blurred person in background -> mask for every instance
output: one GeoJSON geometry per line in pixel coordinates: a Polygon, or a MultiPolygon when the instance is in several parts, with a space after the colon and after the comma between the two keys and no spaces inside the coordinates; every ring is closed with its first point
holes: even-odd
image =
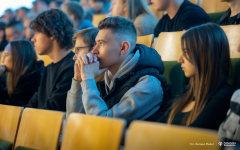
{"type": "Polygon", "coordinates": [[[7,44],[8,44],[7,39],[6,41],[5,28],[6,24],[4,22],[0,22],[0,52],[2,52],[7,44]]]}
{"type": "Polygon", "coordinates": [[[34,20],[35,16],[31,16],[33,17],[29,17],[24,20],[23,24],[24,28],[23,32],[26,39],[31,40],[34,35],[34,31],[31,29],[29,28],[31,27],[29,27],[32,20],[34,20]]]}
{"type": "Polygon", "coordinates": [[[148,7],[148,6],[145,0],[112,0],[112,5],[110,9],[111,13],[112,16],[116,16],[119,15],[130,19],[134,21],[134,24],[137,30],[137,34],[138,36],[142,36],[152,34],[154,33],[154,29],[158,22],[158,20],[151,11],[148,7]]]}
{"type": "Polygon", "coordinates": [[[68,3],[64,3],[61,7],[62,11],[63,11],[69,15],[69,16],[72,20],[74,25],[74,29],[76,30],[80,30],[85,29],[89,27],[94,27],[91,21],[87,19],[85,19],[85,10],[84,12],[83,8],[79,2],[66,2],[68,3]]]}
{"type": "Polygon", "coordinates": [[[217,23],[217,24],[222,25],[233,25],[240,24],[240,0],[219,0],[222,2],[227,2],[229,4],[229,8],[230,7],[220,19],[217,23]]]}
{"type": "Polygon", "coordinates": [[[21,21],[14,21],[10,22],[10,23],[6,25],[5,32],[7,41],[10,42],[10,41],[24,38],[23,29],[23,23],[22,25],[21,21]]]}
{"type": "Polygon", "coordinates": [[[36,3],[37,13],[40,13],[44,11],[48,10],[48,7],[50,3],[50,0],[36,0],[36,3]]]}
{"type": "Polygon", "coordinates": [[[5,9],[4,18],[8,23],[14,21],[15,19],[15,15],[13,11],[11,9],[7,9],[6,11],[5,9]]]}
{"type": "Polygon", "coordinates": [[[58,1],[54,0],[50,2],[49,7],[50,8],[60,8],[60,6],[61,6],[63,2],[62,1],[58,1]]]}
{"type": "Polygon", "coordinates": [[[107,1],[109,0],[88,0],[89,7],[90,7],[87,11],[91,13],[92,14],[108,14],[110,12],[109,9],[111,6],[111,4],[107,1]]]}
{"type": "Polygon", "coordinates": [[[23,20],[26,19],[29,12],[29,9],[25,7],[21,7],[18,11],[16,15],[17,15],[17,20],[20,20],[21,22],[25,21],[23,20]]]}
{"type": "Polygon", "coordinates": [[[5,48],[4,52],[3,53],[2,65],[0,65],[0,76],[4,74],[6,72],[8,72],[7,77],[7,86],[4,85],[0,83],[0,104],[5,104],[9,105],[22,106],[27,104],[30,99],[37,90],[44,70],[44,66],[42,61],[37,61],[37,58],[36,53],[31,42],[27,40],[14,40],[9,43],[5,48]]]}

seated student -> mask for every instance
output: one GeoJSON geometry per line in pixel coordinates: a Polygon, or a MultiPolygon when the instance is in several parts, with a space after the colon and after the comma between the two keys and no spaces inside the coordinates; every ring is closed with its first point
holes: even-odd
{"type": "Polygon", "coordinates": [[[226,12],[220,19],[217,23],[220,25],[233,25],[240,24],[240,7],[239,9],[240,4],[240,0],[221,0],[221,2],[226,2],[228,3],[230,7],[226,12]]]}
{"type": "Polygon", "coordinates": [[[19,21],[13,21],[11,22],[6,25],[5,32],[7,41],[9,42],[13,40],[23,39],[24,35],[23,31],[24,27],[23,29],[23,24],[19,21]]]}
{"type": "Polygon", "coordinates": [[[161,32],[168,32],[181,31],[186,30],[192,27],[203,24],[207,22],[211,22],[211,20],[207,13],[201,8],[198,6],[186,0],[152,0],[152,4],[153,4],[155,10],[162,11],[164,11],[168,14],[165,14],[161,20],[160,20],[155,28],[154,35],[156,37],[158,37],[161,32]]]}
{"type": "Polygon", "coordinates": [[[43,74],[38,91],[35,93],[26,107],[28,107],[53,110],[66,111],[66,102],[67,92],[71,86],[71,81],[74,75],[74,61],[72,60],[74,53],[69,50],[72,46],[72,37],[74,32],[73,25],[67,14],[58,9],[51,9],[41,13],[31,22],[30,27],[35,33],[32,39],[33,44],[34,42],[35,49],[38,55],[47,55],[51,58],[52,62],[51,64],[47,66],[43,74]]]}
{"type": "Polygon", "coordinates": [[[33,95],[37,90],[40,83],[41,77],[44,70],[44,66],[42,61],[37,61],[37,58],[36,53],[31,42],[26,40],[14,40],[9,43],[5,48],[4,52],[3,53],[2,65],[0,65],[0,75],[2,75],[6,72],[8,72],[7,77],[7,86],[0,84],[0,104],[5,104],[18,106],[22,106],[28,104],[28,102],[33,95]]]}
{"type": "Polygon", "coordinates": [[[109,9],[111,6],[111,4],[107,1],[109,0],[86,0],[89,2],[87,2],[89,6],[90,7],[87,11],[92,14],[105,14],[109,13],[109,9]]]}
{"type": "Polygon", "coordinates": [[[157,24],[158,20],[151,11],[148,7],[145,0],[113,0],[112,3],[112,7],[110,8],[111,14],[112,16],[116,16],[118,15],[134,20],[134,24],[136,28],[138,36],[149,35],[154,33],[154,29],[157,24]]]}
{"type": "MultiPolygon", "coordinates": [[[[73,38],[73,42],[75,46],[75,54],[73,58],[74,61],[76,61],[78,57],[79,57],[90,52],[93,48],[95,44],[95,39],[99,31],[99,29],[94,27],[92,28],[84,29],[74,34],[73,38]]],[[[77,67],[79,66],[78,62],[75,62],[75,69],[74,78],[73,80],[77,81],[81,81],[81,78],[78,79],[79,75],[77,74],[80,73],[76,71],[77,67]]],[[[104,73],[102,74],[96,78],[95,79],[96,82],[101,81],[104,79],[104,73]]]]}
{"type": "Polygon", "coordinates": [[[80,3],[78,2],[66,2],[68,3],[64,3],[61,7],[62,11],[66,12],[70,17],[73,20],[74,24],[74,29],[79,30],[85,29],[89,27],[94,27],[91,21],[87,19],[85,19],[85,12],[82,7],[80,3]]]}
{"type": "Polygon", "coordinates": [[[99,30],[100,30],[96,38],[96,45],[92,51],[92,53],[85,54],[76,60],[80,65],[78,70],[79,76],[77,81],[73,80],[72,85],[67,97],[67,107],[68,115],[73,112],[77,112],[100,116],[113,117],[126,119],[128,124],[132,121],[137,119],[142,120],[156,121],[158,116],[161,116],[168,109],[169,105],[168,100],[172,97],[165,79],[162,75],[164,71],[163,63],[159,54],[154,49],[141,45],[136,45],[137,35],[134,25],[130,20],[120,16],[104,18],[98,25],[99,30]],[[107,70],[105,74],[104,81],[100,81],[96,84],[94,79],[107,70]]]}
{"type": "Polygon", "coordinates": [[[170,109],[157,121],[171,124],[184,125],[194,127],[214,129],[217,130],[219,126],[224,119],[226,115],[230,103],[230,99],[233,93],[233,89],[226,83],[229,78],[231,65],[229,47],[228,40],[224,32],[220,27],[215,24],[210,23],[204,25],[198,26],[190,29],[183,35],[181,40],[182,44],[182,54],[178,61],[181,65],[186,77],[190,78],[190,82],[188,86],[185,91],[175,101],[170,109]]]}

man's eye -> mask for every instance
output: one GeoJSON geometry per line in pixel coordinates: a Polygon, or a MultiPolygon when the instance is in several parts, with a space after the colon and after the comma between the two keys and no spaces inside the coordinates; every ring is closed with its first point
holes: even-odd
{"type": "Polygon", "coordinates": [[[103,46],[103,42],[100,42],[100,45],[103,46]]]}

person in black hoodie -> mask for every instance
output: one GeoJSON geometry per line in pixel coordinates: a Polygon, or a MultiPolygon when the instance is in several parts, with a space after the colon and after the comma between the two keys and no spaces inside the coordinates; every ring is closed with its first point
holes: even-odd
{"type": "Polygon", "coordinates": [[[181,38],[182,46],[182,54],[178,60],[184,72],[186,77],[190,78],[189,84],[174,102],[169,110],[157,121],[164,123],[180,125],[200,128],[204,128],[218,130],[219,126],[224,120],[230,105],[230,100],[234,90],[227,83],[230,76],[231,64],[229,46],[228,40],[226,35],[222,28],[215,24],[210,23],[204,25],[198,26],[188,30],[181,38]]]}
{"type": "Polygon", "coordinates": [[[93,49],[92,52],[78,57],[76,61],[79,67],[78,72],[80,73],[78,80],[73,80],[72,85],[67,98],[67,111],[68,115],[73,112],[85,113],[88,115],[93,115],[111,117],[126,119],[128,125],[132,120],[142,120],[155,121],[167,110],[170,105],[169,101],[171,97],[171,95],[168,84],[163,76],[164,68],[161,58],[157,51],[144,45],[136,45],[137,33],[133,23],[129,19],[119,16],[104,18],[98,25],[99,30],[100,30],[96,38],[96,45],[93,49]],[[105,72],[104,81],[100,81],[96,84],[94,79],[102,73],[105,72]]]}
{"type": "Polygon", "coordinates": [[[9,105],[22,106],[27,104],[30,99],[37,90],[44,70],[44,66],[42,61],[37,61],[37,58],[36,53],[31,42],[26,40],[14,40],[9,43],[5,48],[4,52],[3,53],[2,64],[4,65],[0,65],[0,75],[2,75],[6,72],[8,72],[7,77],[7,87],[0,83],[0,104],[5,104],[9,105]]]}
{"type": "Polygon", "coordinates": [[[187,0],[151,0],[155,10],[160,11],[165,11],[167,14],[164,15],[155,28],[154,33],[154,37],[158,37],[161,32],[170,32],[181,31],[186,30],[192,27],[206,23],[211,21],[210,17],[208,15],[202,8],[197,5],[193,4],[187,0]]]}
{"type": "Polygon", "coordinates": [[[240,0],[219,0],[222,2],[226,2],[228,3],[230,8],[226,11],[222,17],[218,20],[217,24],[221,25],[219,26],[228,25],[235,25],[240,24],[240,7],[239,9],[240,4],[240,0]]]}
{"type": "Polygon", "coordinates": [[[51,9],[41,13],[30,23],[30,27],[35,33],[32,39],[33,44],[34,42],[35,49],[38,55],[48,55],[52,61],[52,63],[46,67],[42,77],[38,91],[34,95],[29,102],[25,107],[38,108],[43,109],[63,111],[66,111],[66,102],[67,92],[71,86],[71,81],[74,75],[74,62],[72,58],[75,54],[70,50],[73,47],[72,38],[74,32],[73,25],[69,17],[65,13],[58,9],[51,9]]]}

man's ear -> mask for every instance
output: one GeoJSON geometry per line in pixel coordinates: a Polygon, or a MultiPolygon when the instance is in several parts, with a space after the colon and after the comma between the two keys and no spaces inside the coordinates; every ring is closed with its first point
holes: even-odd
{"type": "Polygon", "coordinates": [[[69,15],[70,18],[74,21],[75,18],[73,14],[69,15]]]}
{"type": "Polygon", "coordinates": [[[121,43],[121,49],[120,54],[125,54],[129,51],[130,47],[130,43],[126,41],[125,41],[121,43]]]}

